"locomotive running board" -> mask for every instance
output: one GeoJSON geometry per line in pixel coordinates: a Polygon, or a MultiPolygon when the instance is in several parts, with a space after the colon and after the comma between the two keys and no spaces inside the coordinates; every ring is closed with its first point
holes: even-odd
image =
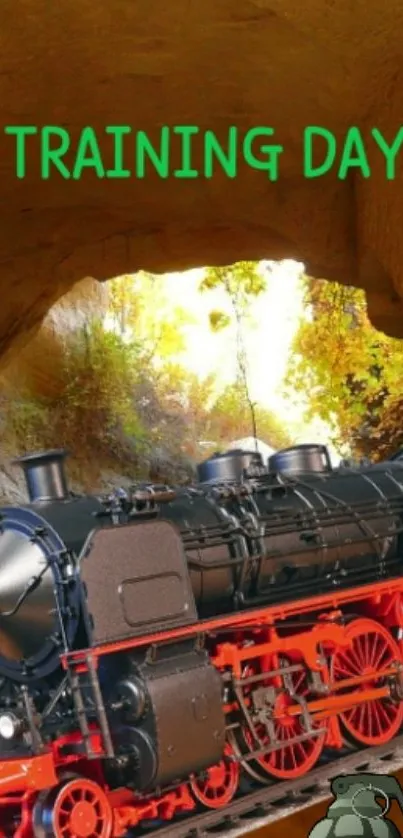
{"type": "Polygon", "coordinates": [[[330,781],[341,774],[360,772],[391,774],[403,769],[403,735],[396,738],[385,746],[369,748],[322,764],[303,778],[295,781],[283,782],[243,795],[228,806],[216,811],[210,811],[194,816],[187,816],[181,822],[151,830],[142,830],[141,834],[146,838],[210,838],[221,835],[226,838],[236,838],[269,825],[330,798],[330,781]]]}

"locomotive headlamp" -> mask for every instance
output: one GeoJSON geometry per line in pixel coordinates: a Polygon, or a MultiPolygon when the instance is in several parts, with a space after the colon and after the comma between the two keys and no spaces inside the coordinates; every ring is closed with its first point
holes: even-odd
{"type": "Polygon", "coordinates": [[[9,741],[15,737],[19,730],[21,725],[20,721],[17,717],[10,713],[0,715],[0,737],[4,739],[9,741]]]}

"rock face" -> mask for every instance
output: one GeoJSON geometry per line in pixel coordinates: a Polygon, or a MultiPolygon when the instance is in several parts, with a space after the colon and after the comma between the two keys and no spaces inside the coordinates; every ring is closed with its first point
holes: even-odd
{"type": "MultiPolygon", "coordinates": [[[[63,159],[71,172],[81,130],[90,125],[101,139],[104,167],[113,167],[112,138],[104,133],[105,126],[130,125],[134,133],[125,139],[125,166],[134,168],[136,132],[142,129],[157,144],[162,126],[199,126],[192,164],[203,173],[203,132],[210,128],[224,144],[231,124],[242,134],[253,126],[273,126],[276,141],[284,147],[278,181],[271,183],[266,172],[251,168],[240,153],[238,177],[231,179],[218,166],[212,178],[160,178],[149,164],[144,178],[98,178],[93,170],[85,168],[80,179],[65,178],[53,167],[49,179],[41,179],[40,138],[28,136],[25,178],[16,178],[15,138],[1,131],[0,350],[3,360],[23,340],[60,295],[84,275],[104,279],[141,268],[159,272],[209,264],[226,264],[242,259],[291,257],[304,261],[310,274],[362,286],[367,290],[370,315],[376,325],[390,334],[403,335],[403,238],[400,228],[403,204],[400,168],[394,181],[385,180],[385,158],[369,133],[376,126],[390,144],[398,131],[403,112],[401,54],[403,43],[403,5],[396,0],[380,3],[357,0],[353,3],[319,0],[297,3],[286,0],[174,0],[170,3],[152,3],[147,0],[80,0],[76,2],[39,0],[3,0],[0,10],[0,96],[3,125],[62,126],[71,136],[71,152],[63,159]],[[337,162],[325,176],[306,180],[302,170],[302,135],[307,124],[324,126],[336,135],[338,163],[348,127],[359,126],[364,134],[372,176],[365,179],[359,169],[339,180],[337,162]]],[[[180,140],[173,137],[171,168],[180,166],[180,140]]],[[[325,144],[314,153],[323,159],[325,144]]]]}

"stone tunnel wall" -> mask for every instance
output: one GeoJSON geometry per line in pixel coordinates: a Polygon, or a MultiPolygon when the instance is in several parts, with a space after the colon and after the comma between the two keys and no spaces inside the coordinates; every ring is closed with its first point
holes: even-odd
{"type": "MultiPolygon", "coordinates": [[[[401,165],[394,181],[386,181],[385,158],[369,133],[376,125],[390,144],[398,131],[403,112],[402,62],[403,6],[395,0],[385,4],[356,0],[353,5],[321,0],[293,3],[288,0],[203,0],[175,0],[167,4],[121,0],[58,2],[20,0],[18,15],[12,0],[4,0],[0,9],[0,91],[3,125],[63,126],[71,138],[71,148],[64,159],[71,173],[82,128],[91,125],[101,139],[104,168],[113,166],[112,140],[103,133],[106,125],[129,125],[134,134],[127,138],[126,165],[132,164],[136,131],[143,130],[157,143],[162,126],[196,125],[201,129],[192,164],[202,171],[202,134],[210,128],[225,145],[229,125],[237,126],[241,135],[254,126],[273,126],[284,149],[279,179],[272,183],[265,172],[247,166],[240,151],[238,177],[231,179],[218,167],[212,178],[163,179],[150,169],[144,178],[107,179],[87,169],[77,181],[52,170],[48,179],[41,178],[39,136],[27,137],[25,177],[16,178],[15,138],[0,131],[1,222],[0,229],[0,354],[3,360],[26,339],[55,300],[84,275],[105,278],[141,268],[162,272],[209,264],[228,264],[241,259],[294,258],[305,262],[311,274],[365,287],[373,323],[390,334],[402,335],[403,261],[401,165]],[[306,125],[322,125],[334,133],[338,142],[336,163],[325,176],[307,180],[302,173],[302,136],[306,125]],[[341,181],[337,167],[348,127],[359,126],[365,139],[371,176],[354,169],[341,181]]],[[[180,164],[180,148],[172,142],[172,169],[180,164]]]]}

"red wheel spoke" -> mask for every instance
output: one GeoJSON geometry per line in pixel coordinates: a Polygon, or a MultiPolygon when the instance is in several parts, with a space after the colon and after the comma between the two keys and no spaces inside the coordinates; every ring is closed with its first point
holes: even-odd
{"type": "Polygon", "coordinates": [[[378,669],[385,668],[391,663],[393,659],[388,648],[384,646],[380,651],[377,657],[373,667],[375,671],[378,669]]]}
{"type": "Polygon", "coordinates": [[[370,660],[370,651],[368,641],[369,640],[368,635],[363,636],[365,637],[360,638],[360,641],[359,646],[361,647],[362,659],[365,660],[366,665],[368,665],[370,660]]]}
{"type": "Polygon", "coordinates": [[[380,643],[380,639],[377,635],[373,638],[373,642],[371,658],[371,666],[375,669],[378,667],[379,661],[378,655],[382,655],[384,646],[380,643]]]}
{"type": "Polygon", "coordinates": [[[290,752],[293,765],[294,768],[298,767],[297,766],[297,761],[296,756],[294,750],[294,746],[291,746],[290,748],[290,752]]]}
{"type": "Polygon", "coordinates": [[[363,656],[360,646],[355,639],[353,642],[351,650],[345,650],[345,655],[349,654],[350,656],[351,663],[354,664],[355,669],[358,674],[361,674],[363,666],[365,666],[365,659],[363,656]]]}
{"type": "Polygon", "coordinates": [[[293,685],[295,692],[301,695],[305,695],[306,691],[303,686],[306,681],[306,677],[305,672],[295,673],[297,674],[293,678],[293,685]]]}
{"type": "Polygon", "coordinates": [[[336,664],[335,662],[334,668],[339,672],[344,675],[344,677],[348,678],[352,677],[353,674],[358,674],[356,673],[352,673],[351,671],[351,667],[347,667],[347,665],[342,666],[340,660],[338,660],[336,664]]]}
{"type": "Polygon", "coordinates": [[[343,666],[348,673],[350,678],[356,675],[361,675],[362,671],[362,666],[360,662],[355,662],[353,655],[350,660],[347,656],[347,651],[343,649],[344,650],[340,650],[338,657],[338,666],[343,666]]]}
{"type": "Polygon", "coordinates": [[[378,733],[378,736],[382,729],[382,725],[380,713],[380,707],[375,701],[373,704],[373,712],[376,725],[377,735],[378,733]]]}

